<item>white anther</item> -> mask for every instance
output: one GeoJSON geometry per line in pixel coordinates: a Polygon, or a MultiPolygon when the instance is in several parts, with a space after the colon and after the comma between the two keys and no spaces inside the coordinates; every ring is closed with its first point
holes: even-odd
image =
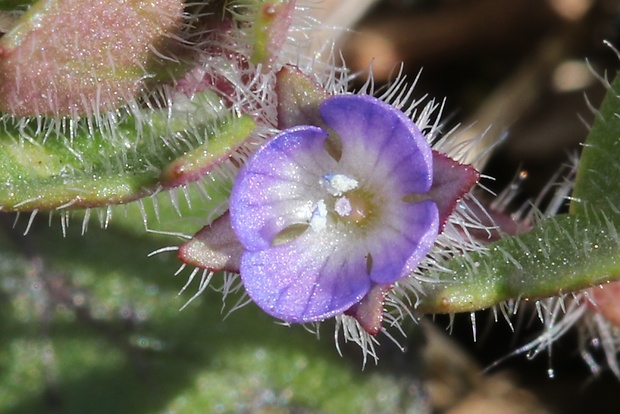
{"type": "Polygon", "coordinates": [[[319,200],[316,207],[313,212],[309,223],[312,228],[316,231],[320,231],[325,229],[327,225],[327,208],[326,204],[324,200],[319,200]]]}
{"type": "Polygon", "coordinates": [[[331,195],[336,196],[340,196],[345,193],[358,187],[359,184],[358,181],[346,175],[342,174],[328,174],[323,177],[321,182],[325,188],[331,195]]]}

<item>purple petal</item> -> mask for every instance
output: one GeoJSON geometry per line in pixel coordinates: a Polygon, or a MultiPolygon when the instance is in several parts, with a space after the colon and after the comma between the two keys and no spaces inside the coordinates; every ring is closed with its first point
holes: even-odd
{"type": "Polygon", "coordinates": [[[418,262],[427,254],[437,235],[438,219],[437,208],[431,200],[415,204],[399,203],[401,211],[376,221],[371,229],[341,229],[333,228],[323,231],[316,231],[309,227],[304,234],[292,242],[255,252],[246,252],[242,257],[241,274],[244,285],[251,298],[267,313],[289,322],[307,322],[321,320],[342,312],[360,300],[367,292],[372,282],[383,284],[395,282],[403,276],[402,269],[407,263],[418,262]],[[368,256],[372,256],[372,267],[368,268],[368,256]]]}
{"type": "Polygon", "coordinates": [[[380,284],[394,283],[404,276],[402,271],[405,266],[417,266],[430,250],[433,245],[438,234],[438,211],[434,202],[428,200],[412,204],[400,203],[385,206],[386,211],[381,213],[381,220],[377,223],[377,227],[365,240],[365,248],[372,255],[373,263],[370,279],[374,282],[380,284]]]}
{"type": "Polygon", "coordinates": [[[323,194],[318,184],[325,171],[334,170],[335,161],[324,151],[324,143],[328,133],[317,127],[306,126],[288,129],[268,142],[251,157],[237,177],[230,199],[233,226],[240,240],[248,250],[259,250],[269,248],[277,234],[291,225],[308,223],[317,204],[323,194]]]}
{"type": "Polygon", "coordinates": [[[430,190],[433,179],[433,153],[424,136],[413,122],[400,111],[373,97],[361,95],[339,95],[326,100],[321,106],[321,113],[326,123],[337,132],[342,142],[341,167],[350,174],[364,181],[361,186],[375,196],[375,204],[382,210],[376,215],[380,217],[375,229],[368,232],[367,247],[373,258],[373,269],[369,277],[376,283],[384,284],[396,282],[402,275],[403,266],[416,267],[432,247],[439,231],[437,206],[430,200],[404,204],[400,200],[411,194],[422,195],[419,200],[424,200],[424,194],[430,190]]]}
{"type": "Polygon", "coordinates": [[[252,300],[268,314],[286,321],[296,323],[322,320],[343,312],[362,299],[370,289],[371,283],[366,272],[366,259],[359,249],[352,247],[346,235],[318,233],[310,229],[292,242],[256,252],[246,252],[242,257],[240,274],[245,288],[252,300]]]}
{"type": "Polygon", "coordinates": [[[288,129],[275,137],[249,159],[237,178],[231,197],[231,225],[246,250],[241,259],[240,274],[248,294],[265,312],[289,322],[308,322],[322,320],[345,311],[361,300],[375,284],[384,285],[395,282],[407,274],[402,269],[418,264],[429,251],[438,233],[439,215],[437,204],[427,196],[432,182],[432,153],[429,145],[417,127],[401,112],[382,102],[368,96],[346,95],[327,98],[319,107],[323,120],[338,136],[342,145],[338,161],[325,149],[328,132],[318,127],[305,126],[288,129]],[[294,239],[283,240],[279,235],[289,228],[295,229],[294,239]],[[340,177],[338,183],[326,177],[340,177]]]}
{"type": "Polygon", "coordinates": [[[397,109],[375,98],[364,95],[338,95],[325,100],[319,109],[326,124],[335,130],[342,142],[342,157],[340,161],[343,169],[353,176],[363,177],[365,184],[377,190],[383,189],[395,197],[401,197],[407,194],[416,193],[420,194],[428,192],[432,183],[432,152],[424,136],[410,119],[397,109]]]}

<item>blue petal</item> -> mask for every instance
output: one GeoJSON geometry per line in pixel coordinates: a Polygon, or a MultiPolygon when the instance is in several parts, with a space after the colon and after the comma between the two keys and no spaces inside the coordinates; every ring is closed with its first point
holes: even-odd
{"type": "Polygon", "coordinates": [[[274,138],[253,154],[237,177],[230,199],[231,223],[241,243],[249,250],[262,250],[270,247],[276,235],[289,226],[296,224],[308,224],[318,201],[325,195],[318,184],[325,172],[334,168],[335,162],[323,149],[327,133],[318,127],[306,126],[286,130],[274,138]]]}
{"type": "Polygon", "coordinates": [[[363,252],[351,245],[352,240],[344,234],[325,234],[310,230],[292,242],[256,252],[245,252],[242,257],[240,274],[246,291],[255,303],[270,315],[292,323],[319,321],[344,312],[364,297],[370,289],[371,283],[366,271],[366,258],[363,252]]]}
{"type": "Polygon", "coordinates": [[[410,193],[423,194],[428,192],[432,183],[432,151],[424,136],[413,122],[399,110],[375,98],[364,95],[336,95],[321,103],[320,111],[325,123],[335,130],[342,142],[342,157],[340,161],[341,167],[349,174],[364,180],[366,185],[378,191],[382,190],[398,198],[410,193]]]}

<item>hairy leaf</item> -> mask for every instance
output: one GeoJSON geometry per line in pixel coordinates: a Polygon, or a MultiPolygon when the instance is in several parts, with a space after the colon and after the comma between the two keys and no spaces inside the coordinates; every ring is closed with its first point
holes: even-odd
{"type": "MultiPolygon", "coordinates": [[[[110,118],[97,126],[83,120],[75,125],[42,124],[41,121],[7,122],[0,132],[0,202],[0,211],[15,211],[51,210],[61,208],[83,208],[124,203],[152,194],[162,188],[161,176],[170,164],[184,160],[198,148],[203,156],[196,161],[202,169],[208,169],[211,163],[221,163],[253,130],[253,122],[248,116],[230,117],[225,109],[217,111],[219,101],[212,93],[197,94],[187,108],[177,111],[173,108],[143,111],[134,114],[124,113],[117,119],[110,118]]],[[[198,174],[191,179],[199,179],[198,174]]]]}
{"type": "Polygon", "coordinates": [[[419,311],[434,313],[465,312],[487,308],[510,299],[536,299],[563,294],[620,279],[620,240],[618,227],[620,223],[620,183],[617,179],[620,169],[620,76],[610,88],[592,129],[585,143],[569,213],[545,220],[530,232],[498,241],[489,245],[488,250],[456,256],[442,264],[447,271],[438,271],[428,276],[437,278],[438,282],[429,286],[421,300],[419,311]]]}

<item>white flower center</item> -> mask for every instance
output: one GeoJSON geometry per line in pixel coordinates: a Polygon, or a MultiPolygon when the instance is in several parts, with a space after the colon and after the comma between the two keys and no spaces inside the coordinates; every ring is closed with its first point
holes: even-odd
{"type": "Polygon", "coordinates": [[[328,202],[323,199],[319,200],[313,211],[309,225],[316,231],[320,231],[325,229],[327,225],[327,217],[329,212],[328,208],[331,209],[340,217],[346,218],[352,215],[354,208],[349,197],[345,196],[346,193],[359,187],[359,182],[353,178],[343,174],[327,174],[320,179],[320,184],[333,198],[328,196],[328,202]]]}

